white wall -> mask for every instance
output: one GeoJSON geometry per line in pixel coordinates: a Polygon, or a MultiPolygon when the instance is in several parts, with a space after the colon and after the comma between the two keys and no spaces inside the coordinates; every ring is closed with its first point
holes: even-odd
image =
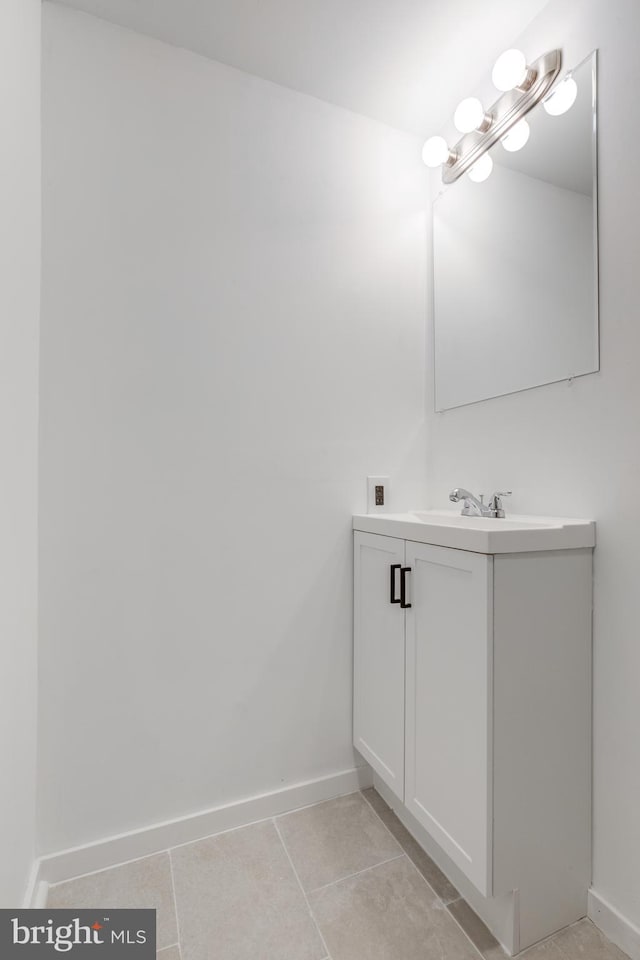
{"type": "Polygon", "coordinates": [[[0,851],[0,907],[15,907],[22,903],[34,857],[36,743],[37,517],[37,476],[38,332],[40,295],[40,0],[5,0],[0,6],[0,113],[3,145],[0,154],[0,258],[3,276],[0,285],[0,851]]]}
{"type": "Polygon", "coordinates": [[[365,509],[365,477],[378,471],[392,475],[396,505],[425,499],[425,180],[418,141],[381,124],[50,3],[44,7],[44,223],[42,366],[40,841],[43,853],[351,767],[351,513],[365,509]]]}
{"type": "Polygon", "coordinates": [[[549,386],[429,417],[429,494],[431,506],[446,506],[448,490],[459,484],[488,493],[493,489],[513,489],[512,511],[594,517],[598,523],[598,545],[595,555],[594,709],[594,889],[629,920],[640,926],[640,772],[639,751],[640,603],[638,553],[640,518],[635,503],[635,490],[640,472],[640,347],[638,249],[640,199],[634,157],[640,145],[637,96],[640,74],[637,52],[640,6],[636,0],[553,0],[518,43],[530,58],[549,48],[562,46],[568,65],[579,63],[592,48],[599,47],[600,269],[601,373],[567,384],[549,386]]]}

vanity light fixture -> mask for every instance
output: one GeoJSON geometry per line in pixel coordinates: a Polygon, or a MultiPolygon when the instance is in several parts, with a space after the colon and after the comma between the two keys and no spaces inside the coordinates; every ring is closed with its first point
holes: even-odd
{"type": "Polygon", "coordinates": [[[488,153],[484,153],[469,170],[468,173],[469,179],[477,183],[482,182],[489,177],[493,169],[493,161],[491,157],[488,153]]]}
{"type": "Polygon", "coordinates": [[[429,167],[435,168],[448,161],[450,154],[449,148],[444,138],[440,136],[435,136],[427,140],[423,148],[422,154],[423,162],[429,167]]]}
{"type": "Polygon", "coordinates": [[[547,97],[561,69],[562,55],[559,49],[547,52],[529,64],[521,51],[511,49],[505,52],[497,60],[492,73],[493,84],[503,92],[497,101],[486,111],[477,98],[467,98],[458,105],[454,117],[454,125],[464,136],[451,148],[442,137],[432,137],[425,143],[422,156],[426,165],[432,167],[442,166],[442,179],[445,184],[453,183],[467,171],[474,182],[480,182],[490,175],[493,164],[487,152],[498,142],[502,140],[505,149],[512,151],[523,148],[529,137],[529,127],[524,118],[529,111],[545,98],[544,106],[547,111],[556,115],[569,108],[576,98],[571,86],[576,84],[571,78],[566,79],[551,96],[547,97]]]}
{"type": "Polygon", "coordinates": [[[558,116],[563,114],[569,110],[575,101],[577,96],[577,85],[572,76],[568,75],[543,102],[543,106],[546,112],[552,116],[558,116]]]}
{"type": "Polygon", "coordinates": [[[457,130],[462,133],[469,133],[475,130],[483,132],[489,129],[492,121],[492,117],[485,113],[480,100],[474,97],[467,98],[460,102],[454,114],[454,124],[457,130]]]}
{"type": "Polygon", "coordinates": [[[526,118],[517,122],[502,139],[502,145],[507,152],[515,152],[522,149],[529,139],[530,133],[530,128],[526,118]]]}
{"type": "Polygon", "coordinates": [[[499,91],[506,92],[516,87],[525,88],[528,80],[530,83],[535,78],[528,69],[525,56],[519,49],[509,49],[500,56],[493,67],[492,76],[492,82],[499,91]]]}

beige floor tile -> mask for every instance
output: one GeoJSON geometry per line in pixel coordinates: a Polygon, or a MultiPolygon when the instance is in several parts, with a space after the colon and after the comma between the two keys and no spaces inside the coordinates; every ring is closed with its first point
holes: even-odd
{"type": "Polygon", "coordinates": [[[443,902],[447,904],[459,899],[460,895],[458,891],[434,862],[422,848],[404,826],[396,815],[374,788],[369,788],[362,793],[385,825],[443,902]]]}
{"type": "Polygon", "coordinates": [[[584,919],[562,930],[552,938],[552,942],[559,948],[563,960],[628,960],[627,955],[607,940],[597,927],[589,919],[584,919]]]}
{"type": "Polygon", "coordinates": [[[360,793],[356,793],[316,805],[278,818],[277,825],[305,890],[310,891],[346,877],[402,854],[402,850],[360,793]]]}
{"type": "Polygon", "coordinates": [[[311,894],[309,898],[313,911],[327,944],[332,960],[479,960],[478,953],[408,859],[405,855],[311,894]]]}
{"type": "Polygon", "coordinates": [[[48,906],[52,908],[155,908],[157,912],[157,932],[156,947],[160,949],[178,943],[178,938],[169,857],[166,852],[49,887],[48,906]]]}
{"type": "Polygon", "coordinates": [[[609,941],[591,921],[586,918],[560,931],[548,939],[524,951],[519,956],[524,960],[628,960],[627,955],[609,941]]]}
{"type": "Polygon", "coordinates": [[[253,825],[171,850],[183,960],[320,960],[327,954],[273,822],[269,821],[253,825]]]}
{"type": "Polygon", "coordinates": [[[557,945],[551,940],[547,940],[526,950],[518,955],[518,960],[566,960],[557,945]]]}
{"type": "Polygon", "coordinates": [[[179,947],[175,945],[167,948],[157,952],[157,960],[181,960],[179,947]]]}

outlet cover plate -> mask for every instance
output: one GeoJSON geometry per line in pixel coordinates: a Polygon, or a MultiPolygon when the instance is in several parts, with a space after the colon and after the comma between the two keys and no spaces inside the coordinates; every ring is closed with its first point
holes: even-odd
{"type": "Polygon", "coordinates": [[[390,485],[388,476],[371,476],[367,478],[367,513],[371,514],[386,513],[390,512],[390,485]]]}

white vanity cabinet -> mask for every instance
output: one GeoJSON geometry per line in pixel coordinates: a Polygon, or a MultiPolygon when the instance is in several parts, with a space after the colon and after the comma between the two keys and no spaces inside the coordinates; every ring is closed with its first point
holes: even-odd
{"type": "Polygon", "coordinates": [[[490,885],[490,795],[489,758],[491,726],[491,677],[492,557],[365,533],[355,533],[354,682],[354,745],[390,788],[486,895],[490,885]],[[404,575],[407,607],[400,606],[400,582],[404,575]]]}
{"type": "Polygon", "coordinates": [[[493,557],[407,541],[405,555],[412,606],[406,610],[405,631],[406,668],[405,685],[405,805],[485,896],[491,889],[491,786],[490,763],[492,715],[492,615],[493,557]]]}
{"type": "Polygon", "coordinates": [[[404,796],[405,728],[405,615],[391,599],[391,589],[396,587],[397,575],[405,560],[405,541],[363,533],[355,535],[354,678],[354,745],[400,799],[404,796]]]}
{"type": "Polygon", "coordinates": [[[354,745],[379,776],[378,789],[512,953],[585,915],[590,874],[590,820],[592,547],[525,550],[520,542],[515,553],[482,553],[388,535],[404,527],[386,518],[354,518],[354,745]],[[509,902],[510,920],[494,919],[509,902]]]}

